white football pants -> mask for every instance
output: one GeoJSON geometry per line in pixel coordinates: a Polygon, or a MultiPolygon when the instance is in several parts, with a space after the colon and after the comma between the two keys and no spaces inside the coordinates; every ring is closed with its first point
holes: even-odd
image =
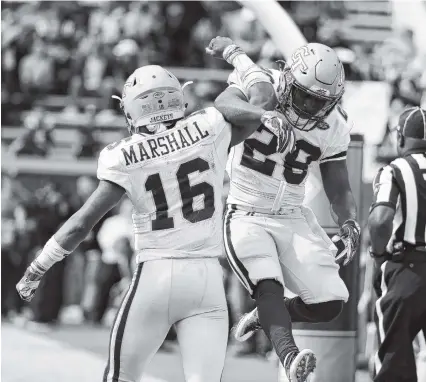
{"type": "Polygon", "coordinates": [[[219,382],[223,371],[228,337],[228,316],[223,281],[223,272],[217,258],[202,259],[164,259],[144,262],[138,265],[131,284],[120,306],[111,331],[108,362],[104,375],[103,382],[139,382],[146,367],[162,344],[172,325],[175,325],[182,358],[185,378],[187,382],[219,382]]]}

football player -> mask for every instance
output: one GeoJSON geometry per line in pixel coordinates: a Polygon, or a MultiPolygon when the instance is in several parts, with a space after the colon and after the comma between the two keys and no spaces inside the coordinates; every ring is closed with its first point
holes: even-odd
{"type": "Polygon", "coordinates": [[[185,377],[187,381],[219,382],[223,370],[228,334],[228,317],[224,291],[222,269],[217,258],[222,254],[222,194],[225,169],[229,148],[243,141],[262,123],[277,133],[283,145],[276,149],[286,151],[292,149],[293,136],[283,128],[284,116],[243,103],[239,104],[245,115],[243,126],[237,122],[233,128],[214,107],[200,110],[184,118],[185,107],[183,89],[175,76],[160,66],[151,65],[137,69],[126,81],[120,101],[128,126],[130,136],[107,147],[100,153],[97,174],[100,181],[98,187],[81,209],[72,216],[48,241],[39,255],[31,264],[17,286],[20,296],[27,301],[31,300],[43,276],[53,264],[71,253],[87,235],[93,227],[126,193],[133,204],[134,243],[138,265],[129,288],[123,299],[111,331],[108,363],[103,377],[104,382],[138,382],[145,368],[164,340],[171,326],[175,325],[182,356],[185,377]]]}
{"type": "Polygon", "coordinates": [[[299,350],[295,344],[291,329],[291,322],[326,322],[338,317],[348,297],[348,290],[339,275],[339,263],[348,264],[355,254],[359,243],[360,228],[356,220],[356,207],[349,183],[346,158],[350,137],[350,125],[346,114],[338,105],[344,92],[345,78],[342,65],[333,49],[321,44],[311,43],[299,48],[280,70],[270,70],[259,67],[230,38],[218,37],[211,41],[206,51],[215,57],[222,58],[235,67],[228,80],[229,87],[215,100],[215,105],[229,122],[243,120],[244,114],[237,103],[242,101],[271,110],[279,110],[284,114],[287,128],[293,129],[296,137],[296,150],[283,154],[275,150],[277,138],[267,127],[261,125],[251,137],[231,150],[227,168],[230,178],[230,189],[225,220],[224,235],[227,257],[233,270],[255,301],[257,308],[242,318],[235,328],[235,339],[242,341],[250,337],[257,329],[262,328],[270,340],[291,382],[305,381],[316,365],[316,357],[310,349],[299,350]],[[313,212],[303,204],[308,173],[315,162],[319,163],[324,189],[340,226],[340,233],[335,239],[340,251],[319,225],[313,212]],[[283,299],[284,287],[296,294],[295,298],[283,299]]]}

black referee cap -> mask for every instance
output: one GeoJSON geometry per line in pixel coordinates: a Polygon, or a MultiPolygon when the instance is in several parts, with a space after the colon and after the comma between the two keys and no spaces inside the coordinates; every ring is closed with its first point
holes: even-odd
{"type": "Polygon", "coordinates": [[[399,117],[398,130],[403,136],[416,139],[421,139],[426,140],[426,110],[419,107],[412,107],[405,110],[399,117]]]}

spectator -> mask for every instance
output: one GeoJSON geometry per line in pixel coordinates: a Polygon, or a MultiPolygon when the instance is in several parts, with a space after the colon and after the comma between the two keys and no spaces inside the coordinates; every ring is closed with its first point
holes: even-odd
{"type": "MultiPolygon", "coordinates": [[[[100,260],[101,252],[97,238],[97,234],[105,219],[111,216],[111,213],[107,213],[96,226],[76,250],[72,257],[68,259],[69,263],[67,266],[67,279],[70,286],[69,299],[73,304],[81,303],[84,315],[86,319],[90,319],[90,313],[92,309],[94,296],[93,287],[94,279],[98,266],[100,260]],[[75,283],[76,278],[81,282],[75,283]]],[[[76,192],[71,195],[70,201],[71,207],[68,217],[77,211],[86,201],[97,187],[97,180],[88,176],[81,176],[76,181],[76,192]]]]}
{"type": "Polygon", "coordinates": [[[121,93],[124,84],[127,79],[134,71],[139,65],[140,56],[139,54],[140,50],[137,43],[131,39],[124,39],[117,44],[113,49],[113,67],[114,87],[115,93],[121,93]]]}
{"type": "Polygon", "coordinates": [[[48,55],[46,43],[42,39],[37,39],[32,46],[31,53],[22,59],[19,69],[19,73],[21,88],[24,92],[33,96],[36,94],[45,94],[53,88],[54,84],[54,78],[55,74],[54,69],[54,60],[48,55]]]}
{"type": "Polygon", "coordinates": [[[54,145],[54,141],[52,135],[52,131],[54,127],[54,123],[50,117],[48,116],[43,108],[39,107],[29,113],[24,120],[24,125],[27,130],[9,146],[8,155],[35,155],[45,157],[54,145]]]}
{"type": "Polygon", "coordinates": [[[103,101],[101,106],[102,110],[108,107],[111,90],[113,86],[112,72],[112,64],[107,55],[105,47],[100,44],[100,42],[92,39],[87,39],[81,43],[79,51],[75,58],[73,71],[75,74],[71,82],[71,94],[74,105],[79,106],[80,97],[102,97],[103,101]]]}
{"type": "Polygon", "coordinates": [[[74,156],[78,158],[88,158],[92,159],[96,157],[99,152],[102,148],[99,142],[96,138],[94,128],[96,124],[96,106],[92,104],[88,104],[86,108],[85,113],[87,117],[87,123],[84,123],[80,126],[79,131],[78,139],[73,148],[74,156]]]}
{"type": "Polygon", "coordinates": [[[255,14],[247,8],[242,8],[242,9],[232,12],[223,15],[223,21],[228,28],[230,37],[251,57],[255,60],[259,59],[261,50],[267,39],[265,30],[256,18],[255,14]]]}
{"type": "Polygon", "coordinates": [[[122,21],[123,29],[123,36],[134,40],[140,44],[147,43],[150,38],[156,36],[161,36],[164,32],[164,20],[161,11],[161,5],[156,2],[133,2],[130,3],[128,12],[123,17],[122,21]]]}
{"type": "Polygon", "coordinates": [[[1,246],[2,250],[1,257],[1,277],[2,281],[1,294],[1,309],[2,317],[8,318],[10,313],[20,311],[22,304],[16,298],[15,284],[18,282],[27,265],[25,257],[28,254],[20,251],[20,244],[28,246],[31,242],[28,237],[19,234],[26,229],[31,229],[31,222],[26,219],[25,212],[22,206],[23,201],[28,197],[27,191],[21,187],[16,179],[13,179],[2,173],[1,216],[2,221],[1,228],[1,246]]]}
{"type": "MultiPolygon", "coordinates": [[[[49,183],[34,193],[33,197],[26,206],[26,211],[29,218],[33,219],[37,222],[36,227],[35,234],[32,240],[33,247],[31,252],[30,261],[34,258],[41,249],[44,244],[54,233],[58,226],[60,226],[68,215],[69,206],[65,199],[54,184],[49,183]]],[[[49,277],[44,278],[39,286],[38,291],[30,306],[32,311],[32,315],[31,320],[27,323],[29,328],[40,330],[50,330],[50,324],[56,323],[63,304],[64,280],[66,261],[54,265],[51,270],[49,277]]]]}
{"type": "Polygon", "coordinates": [[[111,291],[113,286],[119,282],[124,288],[129,285],[132,273],[131,264],[131,260],[133,252],[131,244],[133,240],[133,232],[131,220],[131,212],[132,206],[130,200],[124,199],[120,206],[119,214],[108,218],[103,223],[98,233],[97,238],[101,246],[102,252],[101,264],[95,279],[96,287],[96,295],[91,317],[94,323],[101,323],[108,306],[111,291]]]}

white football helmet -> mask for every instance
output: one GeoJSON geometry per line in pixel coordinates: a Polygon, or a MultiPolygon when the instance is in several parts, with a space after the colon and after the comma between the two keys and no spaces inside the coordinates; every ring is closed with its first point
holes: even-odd
{"type": "Polygon", "coordinates": [[[342,98],[344,91],[345,75],[343,66],[334,50],[326,45],[315,43],[310,43],[297,49],[286,63],[280,77],[280,83],[278,89],[278,95],[279,107],[291,126],[298,129],[308,131],[316,127],[327,130],[328,126],[324,120],[342,98]]]}
{"type": "Polygon", "coordinates": [[[134,71],[125,82],[122,93],[122,98],[117,97],[120,101],[121,108],[124,114],[131,134],[138,132],[153,134],[159,133],[166,130],[173,122],[184,117],[185,108],[183,89],[178,80],[173,74],[160,66],[156,65],[149,65],[139,68],[134,71]]]}

